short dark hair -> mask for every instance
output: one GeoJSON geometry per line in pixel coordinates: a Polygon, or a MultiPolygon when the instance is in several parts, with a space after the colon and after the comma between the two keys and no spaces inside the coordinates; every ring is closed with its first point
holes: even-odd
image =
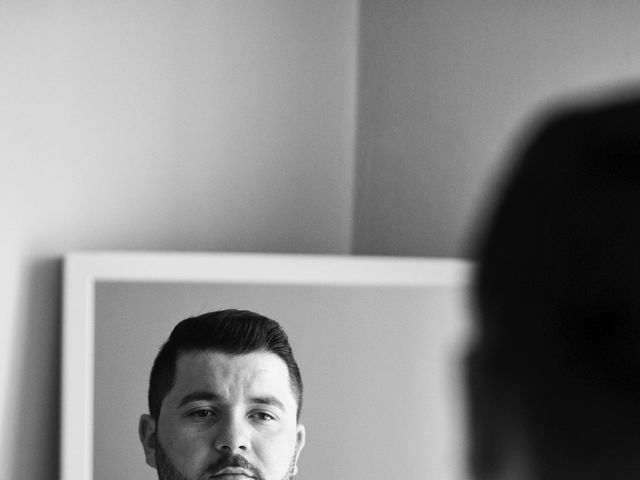
{"type": "Polygon", "coordinates": [[[285,363],[288,369],[291,387],[297,402],[297,417],[299,418],[302,405],[303,387],[300,371],[295,359],[286,334],[282,328],[276,321],[251,311],[228,309],[203,314],[183,320],[175,326],[168,339],[161,348],[155,360],[151,371],[148,394],[149,413],[157,421],[159,417],[162,403],[169,391],[173,388],[175,382],[177,358],[182,354],[195,351],[218,352],[240,355],[255,352],[270,352],[281,358],[285,363]]]}

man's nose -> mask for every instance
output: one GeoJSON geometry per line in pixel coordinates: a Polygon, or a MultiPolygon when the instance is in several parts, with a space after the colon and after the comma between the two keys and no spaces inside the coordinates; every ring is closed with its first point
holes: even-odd
{"type": "Polygon", "coordinates": [[[249,449],[249,440],[247,430],[248,426],[241,418],[229,417],[219,423],[219,428],[215,440],[215,448],[221,453],[235,454],[245,452],[249,449]]]}

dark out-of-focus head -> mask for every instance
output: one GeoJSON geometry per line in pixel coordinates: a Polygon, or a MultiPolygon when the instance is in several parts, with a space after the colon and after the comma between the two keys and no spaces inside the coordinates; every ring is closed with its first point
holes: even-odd
{"type": "Polygon", "coordinates": [[[478,267],[474,284],[478,338],[469,360],[472,432],[472,467],[478,480],[493,478],[502,470],[512,468],[513,458],[536,479],[617,478],[615,469],[629,471],[640,446],[640,101],[631,101],[564,111],[547,119],[519,152],[493,214],[489,217],[476,251],[478,267]]]}
{"type": "Polygon", "coordinates": [[[301,375],[286,334],[277,322],[254,312],[243,310],[229,309],[206,313],[196,317],[187,318],[176,325],[155,359],[151,372],[148,396],[149,410],[151,417],[158,421],[163,400],[174,384],[176,373],[176,365],[179,355],[190,352],[218,352],[239,355],[256,352],[266,352],[275,354],[283,360],[288,369],[292,392],[297,402],[297,413],[299,417],[302,404],[303,390],[301,375]]]}

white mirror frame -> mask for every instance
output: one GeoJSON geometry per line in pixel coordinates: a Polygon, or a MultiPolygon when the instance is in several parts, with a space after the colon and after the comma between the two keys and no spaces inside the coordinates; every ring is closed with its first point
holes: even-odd
{"type": "Polygon", "coordinates": [[[344,286],[387,286],[428,287],[467,286],[471,273],[470,262],[457,259],[444,259],[309,255],[201,253],[103,252],[77,252],[64,256],[64,271],[62,354],[61,450],[60,480],[89,480],[93,478],[93,413],[94,397],[95,285],[100,281],[193,282],[239,284],[297,284],[344,286]]]}

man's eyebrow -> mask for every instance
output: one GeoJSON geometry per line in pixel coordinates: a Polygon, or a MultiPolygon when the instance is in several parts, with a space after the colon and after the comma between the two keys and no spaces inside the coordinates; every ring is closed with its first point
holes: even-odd
{"type": "Polygon", "coordinates": [[[274,406],[284,411],[285,409],[284,404],[279,399],[274,396],[256,396],[250,398],[250,403],[270,406],[274,406]]]}
{"type": "Polygon", "coordinates": [[[191,402],[198,401],[218,401],[222,398],[218,395],[210,391],[195,391],[184,396],[178,405],[178,408],[182,407],[187,404],[191,402]]]}
{"type": "MultiPolygon", "coordinates": [[[[206,391],[196,391],[188,394],[183,397],[178,404],[178,409],[191,402],[200,401],[207,401],[218,402],[222,400],[221,396],[210,391],[206,391]]],[[[254,396],[249,399],[250,403],[277,407],[281,410],[285,410],[284,403],[274,396],[268,395],[261,396],[254,396]]]]}

